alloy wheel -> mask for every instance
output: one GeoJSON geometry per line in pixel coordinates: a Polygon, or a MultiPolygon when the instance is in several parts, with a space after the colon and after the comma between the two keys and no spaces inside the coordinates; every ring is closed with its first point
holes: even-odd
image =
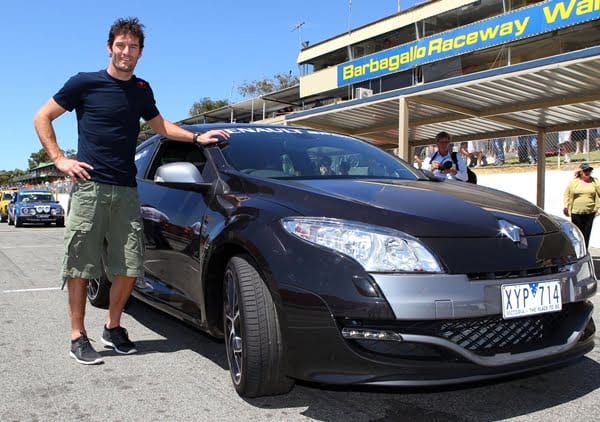
{"type": "Polygon", "coordinates": [[[233,381],[238,386],[242,377],[243,364],[242,362],[243,356],[242,337],[240,319],[239,301],[236,275],[231,271],[227,271],[226,276],[226,285],[224,309],[227,348],[227,356],[233,381]]]}

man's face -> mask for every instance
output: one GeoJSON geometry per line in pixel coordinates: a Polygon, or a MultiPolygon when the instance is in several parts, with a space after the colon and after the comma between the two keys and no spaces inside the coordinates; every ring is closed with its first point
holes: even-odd
{"type": "Polygon", "coordinates": [[[138,38],[130,34],[125,34],[116,36],[112,45],[113,46],[107,46],[108,50],[111,55],[111,65],[118,71],[129,73],[133,73],[138,60],[142,56],[142,51],[140,47],[138,38]]]}
{"type": "Polygon", "coordinates": [[[438,150],[442,155],[446,155],[448,151],[450,142],[449,138],[447,138],[441,137],[437,142],[438,150]]]}

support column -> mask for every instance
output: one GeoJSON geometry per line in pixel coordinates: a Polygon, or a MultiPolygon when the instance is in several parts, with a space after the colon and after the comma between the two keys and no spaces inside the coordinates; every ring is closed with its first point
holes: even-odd
{"type": "Polygon", "coordinates": [[[411,150],[409,143],[409,117],[408,102],[405,97],[401,96],[399,99],[399,108],[398,131],[398,156],[403,159],[412,163],[413,159],[414,161],[413,155],[410,154],[411,150]]]}
{"type": "MultiPolygon", "coordinates": [[[[545,204],[545,186],[546,164],[545,155],[547,139],[545,130],[540,129],[537,134],[537,192],[536,205],[543,209],[545,204]]],[[[559,157],[560,160],[560,154],[559,157]]]]}

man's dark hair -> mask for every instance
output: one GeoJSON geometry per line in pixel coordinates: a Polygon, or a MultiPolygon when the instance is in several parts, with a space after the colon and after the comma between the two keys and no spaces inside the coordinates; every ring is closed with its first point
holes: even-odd
{"type": "Polygon", "coordinates": [[[140,23],[138,18],[131,17],[129,18],[120,18],[115,21],[111,27],[109,33],[108,42],[107,40],[109,46],[112,47],[115,38],[119,35],[123,35],[130,34],[138,38],[140,50],[144,48],[144,33],[143,31],[144,25],[140,23]]]}
{"type": "Polygon", "coordinates": [[[447,132],[443,131],[437,134],[435,139],[436,141],[436,142],[443,138],[450,140],[450,136],[447,132]]]}

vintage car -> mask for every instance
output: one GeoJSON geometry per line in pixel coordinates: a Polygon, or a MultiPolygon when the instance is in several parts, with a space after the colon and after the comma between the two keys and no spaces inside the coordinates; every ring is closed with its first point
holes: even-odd
{"type": "Polygon", "coordinates": [[[63,208],[54,196],[52,192],[46,190],[28,189],[21,189],[14,193],[11,201],[8,206],[8,224],[20,227],[24,224],[42,224],[49,225],[53,223],[58,227],[64,227],[65,217],[63,208]]]}
{"type": "MultiPolygon", "coordinates": [[[[223,337],[233,383],[239,395],[250,397],[288,392],[297,379],[329,384],[425,386],[477,381],[550,367],[581,356],[593,349],[595,329],[590,299],[598,290],[592,262],[579,229],[565,219],[553,216],[525,200],[497,190],[458,181],[440,181],[376,147],[353,137],[299,127],[232,124],[189,126],[197,133],[218,127],[230,133],[230,139],[205,147],[154,136],[137,147],[137,181],[146,242],[145,277],[137,281],[133,296],[217,337],[223,337]],[[318,165],[326,161],[330,170],[322,173],[318,165]]],[[[101,256],[97,263],[106,273],[89,284],[88,296],[93,305],[106,306],[111,277],[101,256]]]]}
{"type": "Polygon", "coordinates": [[[8,205],[10,202],[14,193],[18,189],[8,189],[0,191],[0,222],[7,221],[8,213],[8,205]]]}

